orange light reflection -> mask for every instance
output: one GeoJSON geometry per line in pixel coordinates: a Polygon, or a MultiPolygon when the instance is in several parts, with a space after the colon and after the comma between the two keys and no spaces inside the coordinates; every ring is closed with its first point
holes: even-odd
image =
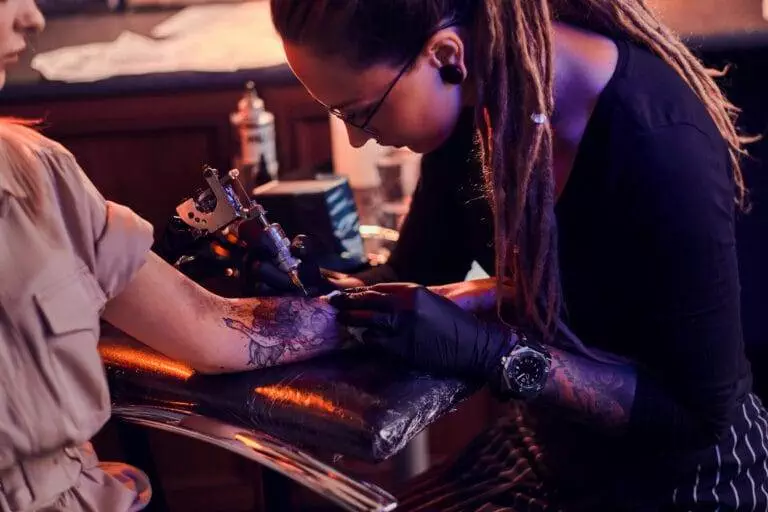
{"type": "Polygon", "coordinates": [[[303,408],[333,415],[358,425],[363,424],[363,420],[359,414],[353,412],[338,406],[328,399],[319,394],[293,388],[288,386],[273,385],[254,388],[255,392],[276,402],[280,402],[292,404],[303,408]]]}
{"type": "MultiPolygon", "coordinates": [[[[273,462],[291,472],[298,473],[304,472],[299,468],[297,467],[295,463],[289,460],[288,461],[284,460],[284,455],[272,453],[271,455],[273,462]]],[[[250,448],[262,452],[266,453],[267,451],[264,446],[252,439],[237,433],[234,438],[250,448]]]]}
{"type": "Polygon", "coordinates": [[[241,434],[237,434],[233,437],[237,440],[249,447],[255,449],[259,451],[263,451],[263,446],[259,443],[255,441],[250,438],[246,437],[241,434]]]}
{"type": "Polygon", "coordinates": [[[286,386],[274,385],[255,388],[255,392],[275,401],[287,402],[292,404],[311,409],[317,409],[332,414],[343,416],[345,411],[335,406],[332,402],[317,394],[303,391],[286,386]]]}
{"type": "Polygon", "coordinates": [[[120,366],[124,366],[153,372],[185,380],[189,379],[195,373],[193,369],[179,362],[174,361],[160,355],[149,354],[140,350],[134,348],[121,346],[106,346],[98,348],[105,363],[112,363],[120,366]]]}

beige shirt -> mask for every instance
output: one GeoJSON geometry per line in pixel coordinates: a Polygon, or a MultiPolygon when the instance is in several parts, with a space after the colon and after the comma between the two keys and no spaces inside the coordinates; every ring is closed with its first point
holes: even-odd
{"type": "MultiPolygon", "coordinates": [[[[40,168],[28,170],[42,174],[50,206],[44,219],[34,218],[24,204],[26,194],[9,169],[10,164],[0,155],[0,507],[2,511],[3,478],[6,474],[6,486],[13,485],[12,468],[23,466],[23,460],[38,460],[67,447],[77,447],[88,441],[109,420],[110,398],[104,371],[97,349],[100,315],[107,301],[119,293],[144,262],[152,241],[152,226],[125,207],[106,201],[91,183],[69,152],[56,143],[41,137],[33,143],[26,139],[25,147],[33,153],[40,168]]],[[[29,505],[28,490],[6,489],[6,501],[15,501],[22,510],[29,505]]],[[[41,496],[31,496],[32,501],[38,502],[41,496]]]]}

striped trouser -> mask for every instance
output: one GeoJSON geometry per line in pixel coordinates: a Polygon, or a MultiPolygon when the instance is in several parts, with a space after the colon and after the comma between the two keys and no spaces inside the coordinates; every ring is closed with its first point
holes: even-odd
{"type": "Polygon", "coordinates": [[[679,510],[768,511],[768,415],[759,398],[750,393],[740,407],[740,411],[734,423],[718,445],[712,448],[711,463],[705,467],[699,466],[695,475],[687,482],[677,487],[673,493],[668,510],[679,510]]]}
{"type": "MultiPolygon", "coordinates": [[[[558,491],[547,484],[547,469],[539,464],[542,447],[537,444],[534,435],[513,412],[494,427],[475,439],[457,460],[417,478],[401,496],[401,509],[410,512],[447,511],[510,512],[529,512],[571,510],[571,506],[558,501],[558,491]]],[[[768,414],[757,397],[750,394],[739,407],[739,414],[719,445],[711,447],[711,453],[704,453],[697,469],[671,493],[665,503],[638,508],[627,504],[620,510],[705,511],[768,511],[768,414]]],[[[619,510],[614,504],[608,508],[581,504],[573,510],[619,510]]],[[[598,488],[588,491],[600,502],[598,488]]]]}

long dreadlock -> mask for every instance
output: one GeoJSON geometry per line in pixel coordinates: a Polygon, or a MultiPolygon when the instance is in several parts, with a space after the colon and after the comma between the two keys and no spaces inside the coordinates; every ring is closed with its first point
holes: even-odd
{"type": "Polygon", "coordinates": [[[557,232],[554,214],[553,133],[549,124],[537,122],[536,114],[552,115],[554,108],[554,75],[552,55],[553,21],[560,20],[617,38],[624,38],[649,49],[674,69],[700,98],[729,147],[738,204],[746,207],[746,190],[740,166],[745,140],[739,136],[734,123],[738,110],[725,98],[713,79],[718,73],[707,70],[678,37],[662,24],[642,0],[486,0],[475,21],[474,34],[480,38],[475,43],[474,63],[480,101],[477,116],[487,187],[494,209],[497,276],[510,276],[518,320],[527,323],[551,339],[558,329],[562,303],[557,254],[557,232]]]}

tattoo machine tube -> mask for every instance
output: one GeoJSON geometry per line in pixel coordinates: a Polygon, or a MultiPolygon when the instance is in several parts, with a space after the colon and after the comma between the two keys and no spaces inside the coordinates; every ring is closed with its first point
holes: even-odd
{"type": "Polygon", "coordinates": [[[206,166],[203,173],[208,189],[184,202],[177,207],[179,218],[192,229],[196,238],[218,231],[229,229],[235,229],[244,221],[256,219],[264,230],[275,258],[275,262],[282,272],[286,273],[294,285],[306,295],[307,291],[300,279],[298,270],[301,261],[291,254],[289,241],[280,225],[276,223],[270,223],[266,216],[266,210],[248,195],[239,179],[239,171],[235,169],[220,177],[217,170],[206,166]]]}
{"type": "Polygon", "coordinates": [[[293,256],[290,249],[290,242],[280,225],[275,223],[269,223],[265,216],[262,206],[257,206],[261,211],[258,216],[259,221],[263,227],[266,237],[275,257],[275,261],[280,270],[287,274],[293,284],[308,297],[308,293],[300,279],[298,269],[302,261],[293,256]]]}

